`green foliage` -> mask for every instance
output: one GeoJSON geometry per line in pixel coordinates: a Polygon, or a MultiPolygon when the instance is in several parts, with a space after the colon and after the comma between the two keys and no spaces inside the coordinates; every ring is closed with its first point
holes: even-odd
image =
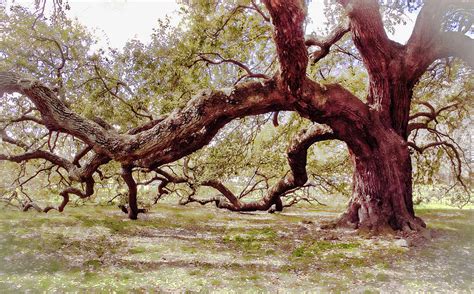
{"type": "MultiPolygon", "coordinates": [[[[415,89],[414,94],[415,99],[412,106],[412,113],[431,111],[424,103],[428,103],[436,110],[445,109],[433,120],[429,121],[426,128],[415,130],[408,140],[415,142],[417,146],[422,147],[434,142],[445,142],[449,145],[441,145],[425,149],[422,153],[414,152],[415,173],[414,177],[415,189],[415,200],[425,202],[442,200],[452,205],[462,207],[468,204],[472,204],[472,183],[470,179],[472,172],[469,158],[471,151],[470,141],[472,120],[470,116],[472,112],[473,98],[471,94],[473,90],[474,81],[471,69],[467,68],[458,60],[450,60],[440,61],[432,65],[422,78],[415,89]]],[[[424,122],[427,118],[417,118],[414,122],[424,122]]]]}

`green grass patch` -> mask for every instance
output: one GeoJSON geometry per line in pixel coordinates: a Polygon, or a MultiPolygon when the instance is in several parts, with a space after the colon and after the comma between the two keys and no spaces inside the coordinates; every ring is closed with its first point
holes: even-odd
{"type": "Polygon", "coordinates": [[[361,245],[358,243],[343,243],[324,241],[309,241],[311,242],[306,242],[302,245],[295,248],[291,254],[292,256],[297,258],[302,257],[313,257],[327,251],[334,250],[351,250],[359,247],[361,245]]]}
{"type": "Polygon", "coordinates": [[[135,248],[130,248],[128,251],[128,253],[133,254],[139,254],[147,252],[147,249],[144,247],[133,247],[135,248]]]}

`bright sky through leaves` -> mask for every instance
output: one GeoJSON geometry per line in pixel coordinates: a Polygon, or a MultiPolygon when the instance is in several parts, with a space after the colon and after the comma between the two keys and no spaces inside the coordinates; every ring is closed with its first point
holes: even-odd
{"type": "MultiPolygon", "coordinates": [[[[129,39],[137,39],[143,42],[148,42],[153,29],[156,25],[158,19],[165,19],[166,15],[170,17],[172,25],[176,25],[179,21],[179,17],[177,12],[179,5],[174,0],[109,0],[105,1],[81,0],[69,0],[71,8],[68,12],[69,16],[76,18],[83,24],[92,29],[93,28],[97,29],[97,36],[104,39],[99,40],[99,46],[105,47],[108,45],[115,48],[122,48],[129,39]]],[[[315,31],[319,32],[324,26],[325,17],[323,12],[324,0],[312,0],[308,10],[312,22],[308,25],[307,32],[315,31]]],[[[407,15],[407,24],[398,26],[394,35],[389,34],[393,40],[403,43],[409,38],[414,22],[414,16],[409,18],[407,15]]],[[[13,3],[33,7],[34,0],[6,0],[7,8],[13,3]]]]}

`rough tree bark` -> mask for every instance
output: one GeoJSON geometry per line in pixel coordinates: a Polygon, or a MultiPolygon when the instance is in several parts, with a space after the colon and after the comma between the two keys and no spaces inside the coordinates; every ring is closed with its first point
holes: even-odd
{"type": "Polygon", "coordinates": [[[340,25],[326,40],[304,40],[305,7],[302,0],[264,0],[274,27],[274,40],[281,70],[271,78],[266,78],[262,81],[240,84],[229,90],[203,92],[195,97],[182,109],[123,134],[75,114],[49,89],[37,81],[26,79],[14,73],[0,73],[0,94],[16,92],[27,96],[41,114],[41,118],[19,118],[42,124],[50,130],[69,134],[83,141],[88,146],[75,157],[81,158],[87,151],[95,153],[87,163],[79,164],[77,159],[70,161],[43,150],[30,151],[20,142],[2,133],[2,140],[26,150],[22,155],[0,155],[0,159],[18,162],[34,159],[44,159],[66,170],[72,180],[86,183],[86,192],[67,188],[62,195],[66,204],[70,193],[87,198],[93,191],[93,175],[99,166],[113,160],[122,164],[122,176],[129,188],[129,218],[136,219],[138,214],[136,184],[131,173],[135,166],[153,171],[160,166],[177,160],[205,146],[226,123],[240,117],[284,110],[294,111],[316,123],[327,125],[329,129],[312,129],[295,139],[288,152],[288,156],[291,172],[270,189],[263,199],[254,203],[242,203],[219,183],[213,182],[205,183],[219,190],[229,201],[221,205],[231,210],[245,210],[266,209],[275,204],[283,193],[306,182],[306,150],[315,142],[328,139],[339,139],[347,144],[354,165],[353,194],[347,210],[337,224],[379,231],[388,228],[408,231],[421,229],[425,224],[415,216],[412,201],[411,162],[407,139],[410,130],[408,124],[413,88],[427,68],[436,59],[452,56],[463,58],[468,65],[473,65],[473,40],[462,32],[446,32],[442,30],[443,20],[448,5],[455,5],[455,0],[433,0],[424,5],[418,16],[412,35],[405,46],[390,40],[385,32],[377,0],[338,0],[346,11],[349,23],[340,25]],[[332,45],[349,32],[369,75],[367,104],[338,84],[321,84],[306,77],[306,69],[308,62],[307,46],[318,46],[322,49],[312,57],[316,62],[327,55],[332,45]]]}
{"type": "Polygon", "coordinates": [[[368,142],[365,149],[351,149],[351,156],[354,168],[353,181],[353,193],[347,210],[337,222],[341,225],[358,228],[365,228],[376,231],[383,231],[387,228],[406,231],[419,230],[425,226],[422,220],[415,216],[412,200],[412,170],[409,150],[407,142],[392,129],[386,129],[384,125],[377,121],[373,121],[374,125],[370,130],[372,141],[368,142]]]}

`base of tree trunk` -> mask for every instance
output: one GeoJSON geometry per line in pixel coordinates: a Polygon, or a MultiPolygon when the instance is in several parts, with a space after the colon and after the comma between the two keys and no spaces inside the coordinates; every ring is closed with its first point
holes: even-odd
{"type": "Polygon", "coordinates": [[[120,211],[125,212],[123,213],[128,214],[129,218],[130,219],[134,220],[138,219],[138,214],[141,213],[146,213],[149,211],[146,209],[142,208],[138,208],[136,212],[136,213],[128,207],[125,205],[121,205],[117,206],[122,210],[120,211]]]}
{"type": "Polygon", "coordinates": [[[373,223],[363,222],[359,221],[358,216],[355,216],[353,212],[348,212],[344,213],[336,220],[330,224],[324,226],[323,228],[334,228],[338,227],[343,228],[348,228],[355,229],[363,231],[368,231],[372,232],[376,234],[391,233],[395,231],[412,232],[421,232],[426,229],[426,225],[422,219],[418,217],[414,216],[406,215],[404,216],[398,215],[388,221],[381,221],[377,223],[373,223]]]}

